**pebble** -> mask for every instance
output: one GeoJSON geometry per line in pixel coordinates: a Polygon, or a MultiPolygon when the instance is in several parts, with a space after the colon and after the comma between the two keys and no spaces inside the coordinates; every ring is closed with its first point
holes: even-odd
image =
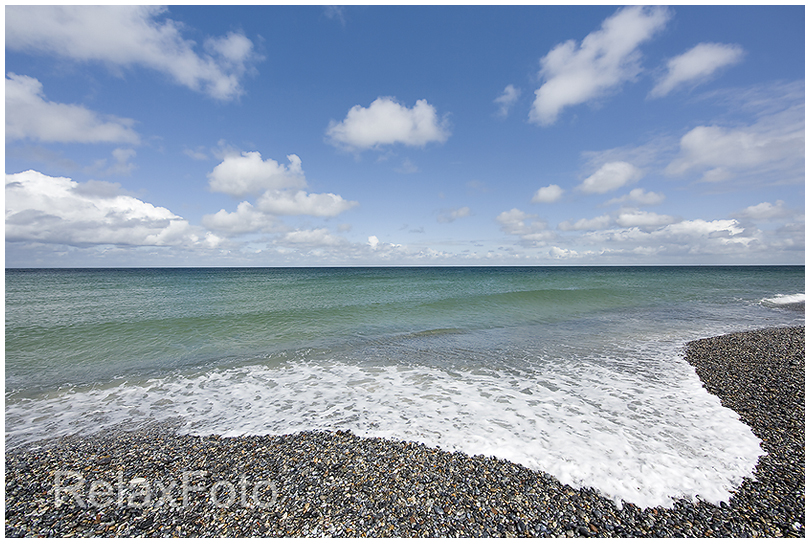
{"type": "Polygon", "coordinates": [[[136,431],[118,429],[92,435],[55,438],[6,451],[5,480],[6,537],[214,537],[297,536],[334,537],[804,537],[804,345],[804,326],[739,333],[688,343],[684,354],[707,388],[754,430],[767,454],[760,459],[752,478],[746,478],[729,500],[717,505],[678,498],[672,508],[639,508],[627,502],[620,508],[591,488],[575,489],[548,475],[494,457],[474,456],[427,447],[418,443],[358,437],[347,431],[305,432],[282,436],[204,437],[175,434],[178,423],[146,425],[136,431]]]}

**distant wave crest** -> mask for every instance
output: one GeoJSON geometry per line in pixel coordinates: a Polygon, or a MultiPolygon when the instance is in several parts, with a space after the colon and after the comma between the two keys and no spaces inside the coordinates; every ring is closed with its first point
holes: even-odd
{"type": "Polygon", "coordinates": [[[781,294],[777,294],[776,296],[762,299],[761,304],[768,307],[792,309],[804,309],[805,301],[805,293],[798,293],[789,295],[781,294]]]}

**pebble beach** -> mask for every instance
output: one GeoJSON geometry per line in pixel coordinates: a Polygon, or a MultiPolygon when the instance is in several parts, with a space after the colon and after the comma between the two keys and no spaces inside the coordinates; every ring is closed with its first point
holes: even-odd
{"type": "Polygon", "coordinates": [[[5,537],[164,537],[249,537],[254,536],[377,537],[805,537],[804,452],[804,326],[753,331],[694,341],[685,346],[685,356],[709,391],[750,426],[765,452],[751,475],[720,505],[681,497],[670,507],[640,509],[633,504],[618,505],[591,488],[575,489],[548,475],[500,459],[444,451],[417,443],[358,437],[346,431],[320,431],[278,436],[206,437],[176,434],[174,426],[163,424],[41,441],[5,451],[5,537]]]}

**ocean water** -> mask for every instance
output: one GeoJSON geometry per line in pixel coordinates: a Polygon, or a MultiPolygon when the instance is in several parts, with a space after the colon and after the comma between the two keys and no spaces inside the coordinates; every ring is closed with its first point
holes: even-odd
{"type": "Polygon", "coordinates": [[[804,324],[804,267],[610,267],[154,269],[5,270],[5,447],[59,435],[96,432],[113,425],[136,428],[144,422],[180,418],[183,433],[233,435],[348,429],[359,435],[415,441],[453,451],[496,456],[551,474],[573,487],[592,486],[619,504],[623,500],[642,506],[671,505],[673,498],[725,501],[764,453],[752,431],[705,389],[683,357],[684,343],[698,338],[756,328],[804,324]]]}

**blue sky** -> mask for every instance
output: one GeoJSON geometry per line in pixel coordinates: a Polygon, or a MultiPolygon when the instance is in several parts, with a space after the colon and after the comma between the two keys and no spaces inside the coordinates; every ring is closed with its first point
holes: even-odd
{"type": "Polygon", "coordinates": [[[534,265],[625,264],[804,264],[804,128],[805,11],[799,7],[431,6],[266,6],[6,7],[6,266],[534,265]]]}

